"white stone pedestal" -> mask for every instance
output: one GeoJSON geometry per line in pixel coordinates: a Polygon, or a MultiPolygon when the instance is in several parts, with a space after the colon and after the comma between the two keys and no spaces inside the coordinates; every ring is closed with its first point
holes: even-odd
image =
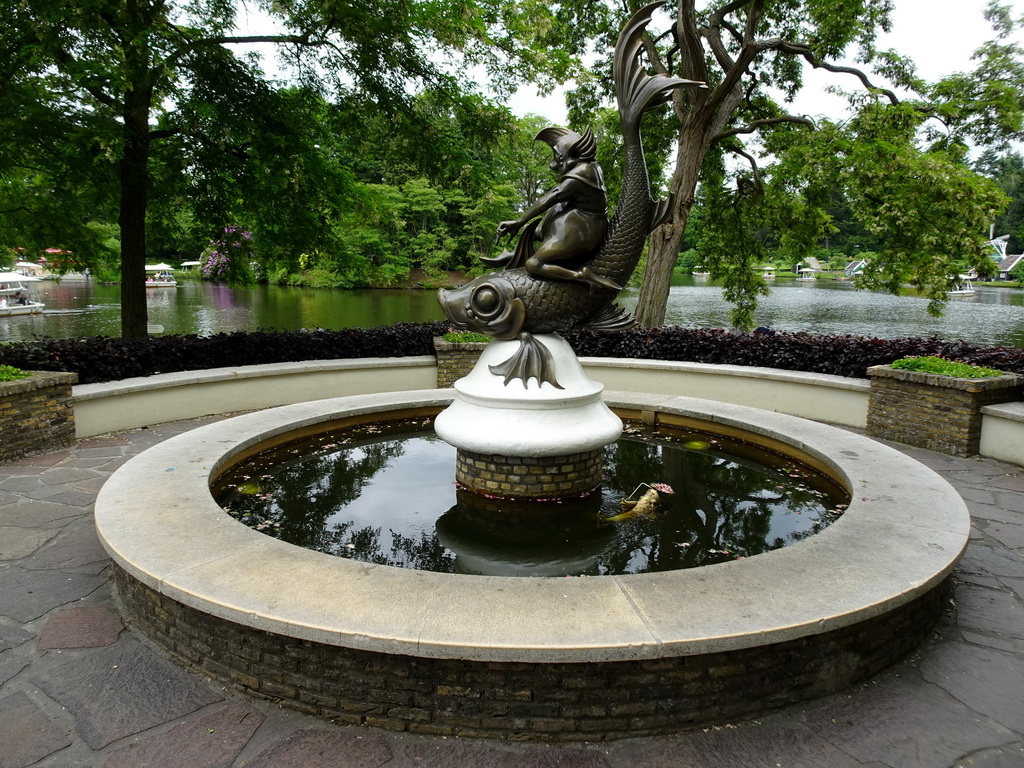
{"type": "Polygon", "coordinates": [[[563,388],[559,389],[549,383],[539,383],[534,377],[525,383],[517,378],[505,384],[503,376],[491,373],[488,366],[502,364],[518,350],[519,341],[492,341],[483,351],[479,361],[470,374],[455,382],[456,398],[450,407],[437,416],[434,429],[442,439],[459,449],[481,454],[523,457],[561,456],[600,449],[616,440],[622,432],[622,422],[604,403],[601,396],[604,386],[587,377],[570,346],[558,335],[535,336],[552,354],[554,377],[563,388]]]}

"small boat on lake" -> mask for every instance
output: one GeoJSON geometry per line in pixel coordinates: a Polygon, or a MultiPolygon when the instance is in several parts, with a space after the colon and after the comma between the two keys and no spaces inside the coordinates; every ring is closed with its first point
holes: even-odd
{"type": "Polygon", "coordinates": [[[173,268],[169,265],[165,264],[158,264],[154,265],[146,265],[145,270],[147,274],[146,283],[146,288],[176,287],[177,284],[172,272],[173,268]]]}
{"type": "Polygon", "coordinates": [[[809,267],[800,268],[796,281],[805,282],[815,282],[817,279],[815,270],[809,267]]]}
{"type": "Polygon", "coordinates": [[[41,313],[45,305],[41,302],[30,300],[26,283],[38,282],[38,278],[24,275],[14,272],[0,272],[0,317],[41,313]]]}
{"type": "Polygon", "coordinates": [[[961,274],[957,277],[957,281],[952,289],[947,290],[947,295],[951,297],[962,296],[973,296],[975,292],[970,275],[961,274]]]}

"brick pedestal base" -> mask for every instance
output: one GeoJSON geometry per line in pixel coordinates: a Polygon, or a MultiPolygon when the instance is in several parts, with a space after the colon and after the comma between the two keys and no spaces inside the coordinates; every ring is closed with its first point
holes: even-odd
{"type": "Polygon", "coordinates": [[[603,475],[603,448],[569,455],[542,457],[520,457],[480,454],[462,450],[457,451],[456,478],[464,486],[485,494],[510,498],[537,499],[575,496],[592,490],[601,484],[603,475]]]}

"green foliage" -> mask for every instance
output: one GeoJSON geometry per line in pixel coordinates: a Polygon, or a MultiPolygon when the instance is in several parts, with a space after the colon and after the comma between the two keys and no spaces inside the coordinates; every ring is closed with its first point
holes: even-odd
{"type": "Polygon", "coordinates": [[[1003,213],[996,217],[993,223],[995,236],[1010,235],[1007,245],[1007,254],[1016,254],[1024,251],[1024,158],[1017,152],[999,153],[995,150],[989,149],[982,153],[979,159],[974,165],[975,170],[996,183],[1011,202],[1003,213]]]}
{"type": "MultiPolygon", "coordinates": [[[[284,29],[256,40],[232,35],[238,5],[217,0],[7,4],[0,6],[0,44],[10,54],[0,65],[0,211],[0,243],[36,249],[59,246],[97,267],[117,252],[87,224],[119,222],[123,332],[131,337],[146,334],[146,301],[141,279],[147,252],[196,255],[224,221],[246,220],[261,243],[258,256],[269,274],[295,274],[298,253],[317,251],[343,255],[352,250],[338,221],[361,206],[356,174],[390,173],[367,181],[400,186],[423,175],[437,188],[460,187],[464,194],[489,185],[486,150],[508,121],[508,113],[472,92],[477,86],[469,73],[488,72],[494,92],[507,95],[522,78],[546,77],[559,82],[580,69],[576,48],[551,21],[555,10],[539,0],[469,0],[455,4],[430,0],[340,5],[307,0],[259,3],[284,29]],[[261,70],[258,56],[234,52],[237,43],[278,44],[281,65],[291,69],[293,88],[276,89],[261,70]],[[378,152],[364,162],[366,140],[378,152]]],[[[347,281],[390,281],[405,271],[400,264],[367,264],[358,258],[331,267],[347,281]]],[[[459,252],[458,237],[434,233],[441,251],[459,252]]],[[[416,243],[424,253],[431,246],[422,237],[416,243]]],[[[443,252],[434,259],[441,264],[453,261],[443,252]]]]}
{"type": "Polygon", "coordinates": [[[1024,262],[1018,262],[1010,272],[1009,275],[1012,279],[1014,281],[1019,284],[1024,285],[1024,262]]]}
{"type": "Polygon", "coordinates": [[[692,272],[699,267],[703,267],[703,260],[699,252],[692,248],[680,254],[677,264],[678,269],[686,273],[692,272]]]}
{"type": "Polygon", "coordinates": [[[219,236],[211,241],[200,257],[199,272],[203,279],[224,282],[231,286],[240,286],[251,285],[256,281],[253,271],[254,253],[252,233],[238,226],[231,225],[223,229],[219,236]]]}
{"type": "Polygon", "coordinates": [[[770,145],[780,158],[770,171],[767,196],[791,201],[789,226],[779,242],[795,254],[800,243],[806,247],[831,229],[826,202],[837,191],[854,216],[875,239],[877,254],[863,272],[862,285],[897,293],[910,284],[929,299],[928,311],[937,315],[946,301],[951,278],[971,266],[982,276],[994,274],[994,266],[984,245],[989,224],[1005,207],[1008,200],[995,184],[971,171],[963,162],[962,153],[943,149],[921,149],[912,142],[927,116],[912,106],[873,102],[864,106],[856,117],[840,125],[822,119],[816,131],[777,137],[770,145]]]}
{"type": "Polygon", "coordinates": [[[443,335],[445,342],[454,343],[487,343],[491,341],[491,337],[471,331],[458,331],[450,330],[443,335]]]}
{"type": "MultiPolygon", "coordinates": [[[[652,70],[707,83],[707,90],[685,90],[673,103],[678,152],[670,188],[676,199],[675,217],[652,240],[651,264],[658,274],[646,276],[635,315],[645,326],[663,323],[669,274],[678,252],[694,245],[709,256],[737,306],[734,321],[746,326],[763,287],[750,272],[767,252],[796,262],[823,246],[855,259],[858,250],[880,254],[867,278],[874,287],[898,291],[908,282],[928,295],[932,313],[941,310],[951,267],[962,259],[985,274],[991,269],[980,253],[990,223],[1007,201],[967,169],[966,143],[999,148],[1021,138],[1024,121],[1024,53],[1011,41],[1023,23],[1008,8],[991,1],[986,12],[998,37],[977,52],[974,70],[928,84],[917,76],[912,62],[897,52],[878,50],[877,34],[889,26],[892,3],[887,0],[761,2],[740,0],[700,9],[692,3],[676,4],[672,26],[651,31],[644,52],[652,70]],[[855,117],[843,125],[788,112],[787,102],[803,87],[803,69],[806,65],[856,74],[865,90],[849,95],[855,117]],[[863,68],[854,69],[841,60],[852,55],[863,68]],[[700,224],[700,238],[690,238],[688,228],[700,224]],[[912,95],[903,102],[889,86],[912,95]],[[728,164],[713,159],[719,154],[732,157],[728,164]]],[[[597,85],[610,97],[609,65],[605,57],[581,90],[571,94],[570,116],[591,116],[601,105],[582,90],[597,85]]],[[[597,47],[604,57],[628,9],[601,5],[609,22],[597,47]]]]}
{"type": "Polygon", "coordinates": [[[30,377],[33,375],[30,373],[10,365],[0,365],[0,382],[7,382],[30,377]]]}
{"type": "Polygon", "coordinates": [[[764,188],[746,177],[733,191],[722,183],[714,183],[714,179],[721,179],[726,173],[721,153],[710,153],[705,162],[704,172],[711,182],[702,187],[700,194],[705,214],[705,222],[697,249],[704,257],[704,264],[708,267],[712,277],[722,282],[724,298],[734,305],[729,318],[736,328],[748,330],[755,326],[754,314],[757,306],[757,297],[768,294],[769,290],[758,267],[766,260],[766,243],[769,233],[761,214],[764,197],[764,188]]]}
{"type": "Polygon", "coordinates": [[[898,369],[962,378],[983,378],[1001,376],[1003,372],[991,368],[953,361],[933,356],[903,358],[892,362],[891,367],[898,369]]]}

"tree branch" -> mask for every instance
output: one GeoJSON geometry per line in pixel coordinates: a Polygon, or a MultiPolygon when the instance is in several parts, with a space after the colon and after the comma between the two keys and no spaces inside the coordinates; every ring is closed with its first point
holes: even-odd
{"type": "Polygon", "coordinates": [[[737,88],[748,69],[761,51],[758,41],[754,39],[754,34],[759,25],[763,12],[763,0],[734,0],[711,14],[707,27],[701,30],[725,75],[724,80],[713,90],[708,103],[712,109],[717,108],[737,88]],[[748,5],[746,25],[742,35],[725,19],[725,15],[744,7],[748,5]],[[722,39],[721,30],[724,28],[740,42],[740,48],[735,60],[730,56],[722,39]]]}
{"type": "Polygon", "coordinates": [[[312,30],[307,30],[299,35],[287,34],[240,36],[233,36],[227,35],[197,38],[193,39],[185,28],[174,26],[174,30],[182,40],[182,44],[166,57],[166,64],[173,64],[189,53],[205,46],[262,43],[273,43],[315,47],[324,44],[324,38],[312,30]]]}
{"type": "Polygon", "coordinates": [[[738,148],[730,148],[730,152],[733,154],[738,155],[746,159],[750,165],[753,173],[755,186],[759,189],[763,189],[762,177],[755,158],[746,152],[738,148]]]}
{"type": "Polygon", "coordinates": [[[313,33],[308,30],[300,35],[266,35],[244,36],[225,36],[205,38],[196,41],[196,44],[239,44],[262,43],[278,43],[302,45],[319,45],[323,41],[319,39],[314,39],[313,33]]]}
{"type": "Polygon", "coordinates": [[[148,132],[148,138],[151,140],[163,139],[184,133],[181,129],[161,129],[148,132]]]}
{"type": "Polygon", "coordinates": [[[808,45],[785,41],[778,38],[769,38],[758,42],[759,50],[774,50],[802,57],[814,68],[821,68],[834,73],[855,75],[867,90],[882,94],[894,105],[900,104],[901,100],[893,91],[880,87],[871,82],[866,73],[857,68],[838,65],[821,59],[814,55],[808,45]]]}
{"type": "Polygon", "coordinates": [[[804,125],[813,129],[816,127],[814,121],[805,116],[787,115],[777,117],[757,119],[740,128],[736,128],[721,132],[715,135],[712,139],[713,142],[731,136],[752,133],[765,126],[789,123],[804,125]]]}

